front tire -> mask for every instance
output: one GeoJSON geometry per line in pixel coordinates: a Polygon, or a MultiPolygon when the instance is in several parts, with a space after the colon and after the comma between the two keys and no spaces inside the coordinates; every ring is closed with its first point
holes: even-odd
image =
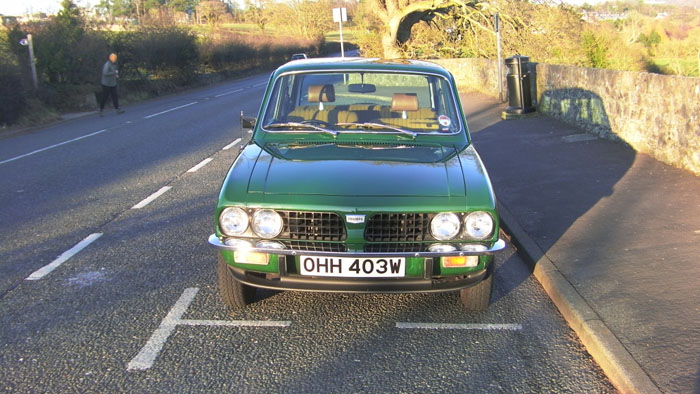
{"type": "Polygon", "coordinates": [[[221,297],[225,304],[229,306],[232,310],[237,311],[243,309],[254,301],[256,291],[255,287],[249,286],[242,283],[235,279],[228,265],[219,253],[218,258],[217,272],[218,274],[219,288],[221,297]]]}
{"type": "Polygon", "coordinates": [[[461,301],[466,309],[470,311],[479,312],[486,310],[489,305],[493,286],[494,268],[495,262],[490,262],[487,267],[487,277],[476,285],[467,288],[461,289],[459,294],[461,301]]]}

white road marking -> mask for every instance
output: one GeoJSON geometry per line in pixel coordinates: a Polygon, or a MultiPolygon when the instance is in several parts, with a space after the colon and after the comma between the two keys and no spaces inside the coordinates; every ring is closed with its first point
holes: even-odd
{"type": "Polygon", "coordinates": [[[78,253],[103,235],[102,233],[93,233],[87,237],[70,249],[62,254],[52,262],[31,274],[24,280],[38,280],[43,278],[62,264],[78,253]]]}
{"type": "Polygon", "coordinates": [[[264,82],[257,84],[253,85],[253,87],[257,87],[260,86],[265,85],[267,84],[267,80],[266,82],[264,82]]]}
{"type": "Polygon", "coordinates": [[[43,148],[27,153],[13,158],[2,161],[0,161],[0,165],[20,159],[28,156],[61,146],[70,143],[84,139],[89,137],[94,136],[107,131],[107,129],[103,129],[86,135],[69,140],[56,144],[43,148]]]}
{"type": "Polygon", "coordinates": [[[228,145],[221,149],[223,150],[227,150],[233,147],[241,141],[241,138],[238,138],[228,145]]]}
{"type": "Polygon", "coordinates": [[[522,324],[463,324],[441,323],[424,323],[402,322],[397,322],[396,327],[400,329],[437,329],[460,330],[509,330],[511,331],[522,330],[522,324]]]}
{"type": "Polygon", "coordinates": [[[134,206],[133,205],[132,209],[139,209],[143,208],[165,193],[171,189],[171,186],[165,186],[160,189],[156,192],[151,195],[134,206]]]}
{"type": "Polygon", "coordinates": [[[216,98],[232,94],[240,92],[244,90],[245,89],[237,89],[232,91],[231,91],[217,95],[215,95],[216,98]]]}
{"type": "Polygon", "coordinates": [[[289,321],[252,321],[248,320],[234,321],[210,320],[182,320],[178,323],[181,325],[194,326],[220,326],[243,327],[289,327],[292,323],[289,321]]]}
{"type": "Polygon", "coordinates": [[[172,333],[181,318],[196,295],[198,288],[187,288],[163,320],[160,325],[154,332],[148,341],[134,359],[129,362],[127,368],[129,370],[144,370],[151,367],[155,359],[163,347],[168,338],[172,333]]]}
{"type": "Polygon", "coordinates": [[[197,171],[208,164],[210,162],[214,159],[210,158],[206,158],[208,159],[205,159],[201,162],[187,171],[189,173],[193,173],[197,171]]]}
{"type": "Polygon", "coordinates": [[[182,317],[198,292],[199,288],[195,288],[186,289],[173,307],[166,316],[147,342],[140,351],[127,365],[127,370],[145,370],[151,368],[158,355],[163,348],[167,340],[174,330],[178,325],[193,326],[200,326],[204,325],[211,326],[259,327],[287,327],[291,325],[291,321],[226,321],[204,320],[188,320],[182,319],[182,317]]]}
{"type": "Polygon", "coordinates": [[[173,108],[157,113],[150,115],[144,117],[144,119],[148,119],[151,118],[170,112],[187,107],[199,103],[195,101],[190,103],[173,108]]]}
{"type": "Polygon", "coordinates": [[[596,140],[598,139],[598,136],[596,135],[585,133],[581,133],[579,134],[575,134],[562,137],[562,141],[563,140],[570,143],[576,142],[580,142],[596,140]]]}

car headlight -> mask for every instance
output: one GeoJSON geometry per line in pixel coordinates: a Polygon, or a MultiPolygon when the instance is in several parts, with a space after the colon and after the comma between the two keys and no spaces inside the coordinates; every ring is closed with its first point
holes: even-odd
{"type": "Polygon", "coordinates": [[[467,215],[464,220],[465,230],[465,234],[471,238],[478,240],[488,239],[492,234],[494,227],[494,221],[489,213],[482,211],[476,211],[467,215]]]}
{"type": "Polygon", "coordinates": [[[430,227],[431,233],[435,239],[443,241],[452,239],[458,235],[460,228],[460,218],[454,213],[444,212],[438,214],[431,220],[430,227]]]}
{"type": "Polygon", "coordinates": [[[283,228],[283,221],[280,215],[275,211],[267,209],[263,209],[255,212],[253,216],[252,227],[255,233],[262,238],[273,238],[280,234],[283,228]]]}
{"type": "Polygon", "coordinates": [[[242,234],[247,230],[249,222],[248,214],[242,209],[237,207],[227,207],[221,213],[219,219],[219,225],[222,233],[228,236],[237,236],[242,234]]]}

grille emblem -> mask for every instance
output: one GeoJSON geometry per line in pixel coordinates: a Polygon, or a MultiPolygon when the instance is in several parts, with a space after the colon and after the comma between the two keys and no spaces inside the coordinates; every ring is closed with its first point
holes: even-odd
{"type": "Polygon", "coordinates": [[[358,224],[366,222],[365,221],[365,215],[346,215],[346,219],[348,223],[354,224],[358,224]]]}

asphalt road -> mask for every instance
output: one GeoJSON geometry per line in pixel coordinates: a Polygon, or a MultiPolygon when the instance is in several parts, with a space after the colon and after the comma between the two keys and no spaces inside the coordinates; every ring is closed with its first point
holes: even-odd
{"type": "Polygon", "coordinates": [[[240,134],[239,113],[256,114],[268,75],[261,75],[127,107],[125,114],[94,115],[0,139],[0,391],[11,392],[410,392],[615,392],[512,248],[497,257],[495,292],[488,312],[464,313],[455,294],[353,295],[261,291],[258,301],[243,312],[231,314],[218,298],[215,269],[216,253],[205,241],[213,231],[215,202],[222,179],[248,136],[240,134]]]}

